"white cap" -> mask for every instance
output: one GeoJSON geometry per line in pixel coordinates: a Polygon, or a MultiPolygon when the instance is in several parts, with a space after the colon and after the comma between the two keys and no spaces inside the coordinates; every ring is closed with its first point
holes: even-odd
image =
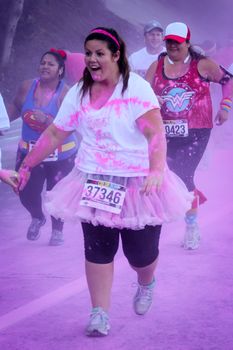
{"type": "Polygon", "coordinates": [[[178,42],[181,43],[185,42],[186,40],[190,40],[191,35],[188,27],[185,23],[179,22],[174,22],[172,23],[171,23],[166,27],[165,32],[164,40],[173,40],[178,42]]]}

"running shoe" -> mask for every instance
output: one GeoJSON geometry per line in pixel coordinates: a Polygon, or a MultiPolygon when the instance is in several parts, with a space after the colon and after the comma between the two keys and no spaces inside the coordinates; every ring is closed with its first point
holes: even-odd
{"type": "Polygon", "coordinates": [[[63,244],[64,242],[64,237],[63,232],[56,229],[53,229],[52,232],[51,237],[49,243],[50,246],[59,246],[63,244]]]}
{"type": "Polygon", "coordinates": [[[30,240],[37,240],[40,236],[40,227],[44,225],[46,221],[45,217],[41,218],[43,219],[33,218],[27,232],[27,239],[30,240]]]}
{"type": "Polygon", "coordinates": [[[199,227],[196,221],[194,224],[186,224],[186,228],[184,236],[184,239],[182,244],[183,248],[189,250],[193,250],[198,249],[198,248],[200,244],[200,236],[199,227]]]}
{"type": "Polygon", "coordinates": [[[153,290],[155,286],[155,278],[153,278],[153,281],[148,285],[142,285],[138,284],[138,288],[133,300],[133,307],[136,314],[140,315],[144,315],[149,309],[152,303],[153,297],[153,290]]]}
{"type": "Polygon", "coordinates": [[[93,308],[91,313],[89,323],[87,326],[86,331],[86,335],[92,337],[96,337],[107,336],[109,332],[110,329],[109,318],[106,312],[100,307],[96,307],[94,308],[93,308]]]}

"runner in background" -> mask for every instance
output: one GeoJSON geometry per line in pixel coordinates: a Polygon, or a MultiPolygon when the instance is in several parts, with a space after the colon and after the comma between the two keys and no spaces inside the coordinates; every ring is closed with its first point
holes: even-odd
{"type": "Polygon", "coordinates": [[[212,60],[193,50],[190,41],[190,30],[186,24],[179,22],[175,22],[168,25],[165,31],[165,39],[167,53],[163,53],[156,62],[152,64],[147,73],[146,78],[152,86],[161,103],[161,111],[167,136],[167,154],[169,167],[183,180],[190,191],[194,191],[195,195],[195,199],[193,202],[192,209],[187,212],[185,217],[186,227],[183,244],[185,249],[195,249],[199,247],[200,235],[197,217],[197,210],[199,205],[205,202],[206,198],[194,183],[195,172],[208,143],[213,124],[212,117],[212,104],[210,94],[210,82],[217,83],[222,86],[222,99],[215,119],[216,125],[221,125],[228,120],[229,112],[232,108],[233,86],[231,75],[212,60]]]}
{"type": "MultiPolygon", "coordinates": [[[[22,136],[18,146],[16,165],[16,170],[18,170],[27,154],[28,154],[42,133],[53,121],[57,113],[63,99],[68,90],[68,86],[64,83],[63,78],[65,74],[65,63],[66,53],[62,50],[51,49],[42,55],[39,66],[39,77],[35,79],[24,81],[19,88],[13,102],[9,107],[9,116],[11,121],[21,117],[23,122],[22,125],[22,136]]],[[[65,140],[61,146],[57,149],[43,162],[33,169],[31,178],[24,190],[19,193],[20,199],[23,205],[31,215],[31,222],[27,231],[27,239],[34,241],[38,239],[40,235],[40,230],[46,221],[42,206],[42,193],[45,182],[46,184],[46,189],[51,190],[55,184],[71,171],[74,165],[74,161],[77,150],[77,140],[75,135],[72,135],[65,140]]],[[[54,246],[63,244],[64,240],[63,231],[63,222],[58,218],[51,216],[52,230],[49,244],[54,246]]]]}
{"type": "Polygon", "coordinates": [[[157,60],[159,53],[166,51],[163,42],[163,29],[161,24],[157,20],[152,20],[145,25],[144,30],[144,37],[145,47],[133,53],[129,58],[129,62],[131,70],[142,76],[144,78],[147,70],[153,62],[157,60]]]}

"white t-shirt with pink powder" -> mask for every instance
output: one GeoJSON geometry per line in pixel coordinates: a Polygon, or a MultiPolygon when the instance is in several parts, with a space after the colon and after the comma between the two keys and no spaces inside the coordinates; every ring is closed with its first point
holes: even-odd
{"type": "MultiPolygon", "coordinates": [[[[9,118],[7,113],[5,105],[1,93],[0,95],[0,131],[8,129],[10,126],[9,118]]],[[[2,169],[1,158],[1,147],[0,150],[0,169],[2,169]]]]}
{"type": "Polygon", "coordinates": [[[78,83],[69,90],[53,123],[59,128],[68,131],[76,130],[81,134],[82,138],[76,159],[76,167],[83,172],[95,174],[102,174],[120,176],[142,176],[148,173],[149,164],[147,140],[137,127],[136,120],[145,113],[155,108],[159,108],[159,103],[149,83],[133,72],[130,76],[127,89],[122,96],[122,79],[120,79],[112,95],[104,106],[98,110],[93,108],[90,103],[89,94],[85,95],[81,103],[79,94],[81,85],[78,83]]]}

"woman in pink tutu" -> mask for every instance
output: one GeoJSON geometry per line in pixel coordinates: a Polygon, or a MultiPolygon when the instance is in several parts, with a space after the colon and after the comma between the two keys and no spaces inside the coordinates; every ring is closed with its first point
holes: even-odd
{"type": "Polygon", "coordinates": [[[154,275],[159,253],[159,240],[162,223],[184,216],[186,211],[190,208],[193,197],[179,178],[166,167],[166,141],[158,101],[149,83],[136,74],[129,71],[125,44],[116,31],[108,28],[100,27],[92,30],[84,41],[86,67],[84,71],[83,79],[69,90],[54,122],[43,134],[32,151],[26,157],[20,169],[20,190],[24,187],[30,175],[31,168],[40,162],[72,132],[77,129],[82,137],[74,169],[67,177],[60,181],[48,195],[47,208],[51,215],[65,219],[76,218],[81,219],[84,236],[87,280],[93,309],[85,333],[90,336],[103,336],[108,334],[110,327],[108,313],[113,276],[113,261],[121,238],[124,253],[131,266],[137,273],[138,287],[133,303],[135,314],[142,315],[148,311],[152,302],[153,290],[155,283],[154,275]]]}

